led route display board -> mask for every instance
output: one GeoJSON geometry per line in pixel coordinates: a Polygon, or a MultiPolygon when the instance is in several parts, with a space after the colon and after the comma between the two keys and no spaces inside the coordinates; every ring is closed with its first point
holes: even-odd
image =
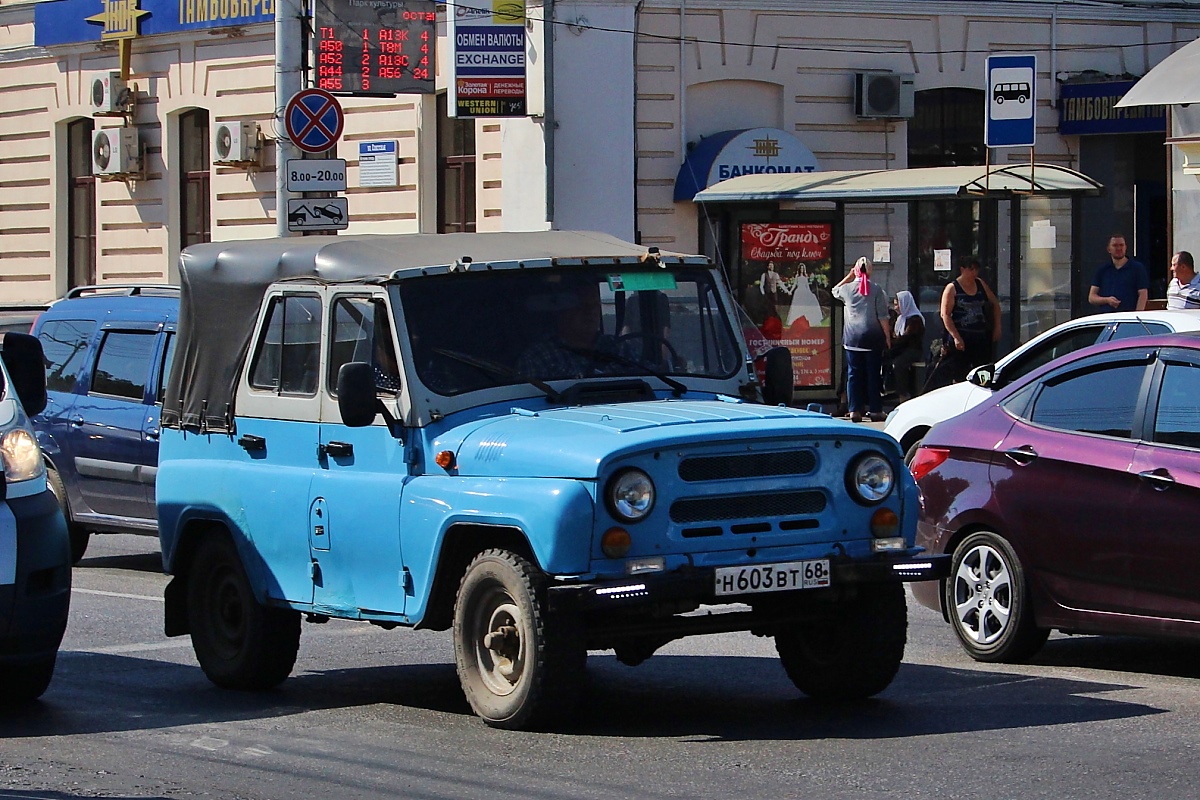
{"type": "Polygon", "coordinates": [[[315,0],[314,19],[316,31],[316,87],[333,93],[378,95],[383,94],[434,93],[436,29],[435,3],[431,0],[315,0]]]}

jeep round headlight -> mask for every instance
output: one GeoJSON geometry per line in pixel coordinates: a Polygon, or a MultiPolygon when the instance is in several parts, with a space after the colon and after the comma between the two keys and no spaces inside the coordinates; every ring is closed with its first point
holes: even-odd
{"type": "Polygon", "coordinates": [[[609,482],[606,497],[608,508],[615,517],[625,522],[636,522],[648,515],[654,506],[655,492],[653,482],[647,474],[637,469],[626,469],[614,476],[609,482]]]}
{"type": "Polygon", "coordinates": [[[891,465],[887,459],[878,453],[866,453],[853,461],[849,467],[846,476],[848,489],[852,497],[858,502],[871,505],[881,502],[890,494],[895,483],[895,475],[891,465]]]}

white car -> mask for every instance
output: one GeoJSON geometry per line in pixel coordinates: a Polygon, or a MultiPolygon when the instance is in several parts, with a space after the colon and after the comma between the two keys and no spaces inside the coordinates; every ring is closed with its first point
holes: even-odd
{"type": "Polygon", "coordinates": [[[914,398],[898,406],[887,418],[884,431],[897,439],[909,461],[919,443],[934,424],[959,414],[979,404],[995,390],[1058,357],[1095,343],[1150,334],[1200,330],[1200,309],[1102,313],[1071,320],[1042,333],[1001,359],[993,366],[978,368],[978,372],[992,372],[992,377],[987,389],[971,380],[953,384],[914,398]]]}

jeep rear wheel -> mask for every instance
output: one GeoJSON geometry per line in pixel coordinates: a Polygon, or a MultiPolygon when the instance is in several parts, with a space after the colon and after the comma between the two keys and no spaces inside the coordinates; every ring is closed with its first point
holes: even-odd
{"type": "Polygon", "coordinates": [[[84,557],[89,541],[89,532],[72,520],[67,493],[60,475],[54,468],[47,466],[46,471],[47,484],[63,513],[69,537],[71,560],[72,564],[76,564],[84,557]]]}
{"type": "Polygon", "coordinates": [[[837,611],[828,618],[804,623],[775,636],[776,648],[786,672],[796,687],[809,696],[819,700],[854,700],[872,696],[886,689],[895,677],[903,657],[907,630],[907,610],[903,587],[900,583],[862,585],[854,598],[841,603],[837,611]]]}
{"type": "Polygon", "coordinates": [[[266,607],[258,603],[233,543],[226,536],[210,535],[201,542],[188,581],[188,616],[194,651],[205,674],[213,683],[224,688],[244,690],[259,690],[276,686],[290,674],[297,655],[300,633],[300,614],[292,610],[266,607]]]}
{"type": "Polygon", "coordinates": [[[587,659],[582,630],[567,617],[547,612],[542,576],[539,570],[522,557],[505,550],[487,550],[476,557],[468,567],[460,583],[454,615],[454,641],[456,665],[462,689],[474,712],[492,727],[512,729],[532,727],[569,713],[577,699],[587,659]]]}

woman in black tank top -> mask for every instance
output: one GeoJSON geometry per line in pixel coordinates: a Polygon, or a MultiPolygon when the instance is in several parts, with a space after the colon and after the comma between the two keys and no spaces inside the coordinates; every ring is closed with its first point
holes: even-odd
{"type": "Polygon", "coordinates": [[[943,356],[930,374],[925,387],[926,391],[963,380],[971,369],[991,362],[993,358],[993,345],[1000,337],[1000,310],[998,301],[988,285],[979,277],[980,267],[978,260],[967,260],[960,268],[960,277],[947,285],[942,297],[941,316],[946,331],[943,341],[943,356]]]}

